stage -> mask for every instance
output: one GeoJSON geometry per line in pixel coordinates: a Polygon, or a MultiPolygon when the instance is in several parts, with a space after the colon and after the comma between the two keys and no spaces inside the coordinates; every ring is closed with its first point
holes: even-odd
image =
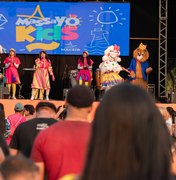
{"type": "MultiPolygon", "coordinates": [[[[9,115],[14,113],[14,107],[16,103],[20,102],[24,105],[28,104],[32,104],[35,108],[36,106],[40,101],[41,100],[32,100],[26,99],[28,100],[20,99],[13,100],[11,99],[0,99],[0,103],[2,103],[4,105],[5,109],[5,113],[6,117],[9,115]]],[[[90,122],[91,120],[92,122],[95,112],[95,111],[99,103],[98,101],[97,101],[93,103],[93,107],[92,111],[89,116],[88,118],[90,122]]],[[[176,112],[176,104],[170,104],[158,103],[155,105],[159,106],[168,107],[168,106],[172,107],[176,112]]],[[[57,107],[64,104],[64,101],[61,101],[51,100],[48,102],[54,103],[56,106],[57,107]]]]}

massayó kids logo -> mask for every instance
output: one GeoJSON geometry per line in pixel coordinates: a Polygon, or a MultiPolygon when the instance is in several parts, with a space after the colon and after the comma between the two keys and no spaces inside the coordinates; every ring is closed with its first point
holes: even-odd
{"type": "Polygon", "coordinates": [[[21,42],[30,42],[28,43],[30,44],[26,45],[26,49],[30,52],[37,49],[51,50],[55,50],[56,49],[60,46],[60,42],[63,41],[69,41],[76,40],[79,36],[78,31],[78,27],[76,26],[80,25],[80,19],[82,18],[78,18],[76,14],[70,14],[69,17],[63,16],[56,16],[52,18],[48,17],[44,17],[39,5],[37,5],[33,14],[31,15],[17,15],[18,18],[16,22],[16,42],[20,43],[21,42]]]}

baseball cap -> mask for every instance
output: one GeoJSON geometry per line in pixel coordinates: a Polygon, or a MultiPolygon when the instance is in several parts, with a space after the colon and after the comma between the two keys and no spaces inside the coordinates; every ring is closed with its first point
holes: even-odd
{"type": "Polygon", "coordinates": [[[82,108],[90,107],[92,104],[94,100],[94,96],[92,91],[87,87],[83,85],[79,86],[81,85],[77,85],[73,87],[68,91],[67,97],[66,99],[69,104],[75,107],[82,108]]]}
{"type": "Polygon", "coordinates": [[[14,111],[23,111],[24,109],[24,107],[22,103],[18,103],[16,104],[14,109],[16,110],[14,111]]]}

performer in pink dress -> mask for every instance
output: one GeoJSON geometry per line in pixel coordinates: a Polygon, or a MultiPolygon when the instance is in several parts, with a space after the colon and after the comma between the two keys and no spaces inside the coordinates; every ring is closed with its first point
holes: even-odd
{"type": "Polygon", "coordinates": [[[49,73],[52,77],[52,80],[55,81],[55,79],[53,71],[50,60],[49,60],[45,51],[41,51],[38,58],[35,61],[35,67],[36,71],[34,72],[32,86],[31,84],[32,92],[31,100],[36,99],[38,99],[38,90],[40,90],[39,100],[44,98],[44,92],[46,89],[46,100],[49,100],[50,84],[49,73]]]}
{"type": "Polygon", "coordinates": [[[78,69],[79,71],[77,76],[76,79],[77,80],[79,81],[79,85],[85,84],[83,85],[89,86],[91,85],[92,77],[92,66],[93,62],[89,57],[89,55],[87,51],[85,51],[84,53],[83,51],[83,56],[78,59],[78,69]]]}
{"type": "Polygon", "coordinates": [[[6,58],[4,62],[6,70],[5,72],[6,82],[7,86],[9,90],[9,93],[11,93],[11,85],[12,87],[12,99],[16,99],[15,95],[16,93],[16,84],[20,84],[21,83],[20,80],[19,75],[17,70],[20,64],[20,60],[19,59],[16,55],[15,53],[15,49],[11,48],[9,52],[9,57],[6,58]]]}

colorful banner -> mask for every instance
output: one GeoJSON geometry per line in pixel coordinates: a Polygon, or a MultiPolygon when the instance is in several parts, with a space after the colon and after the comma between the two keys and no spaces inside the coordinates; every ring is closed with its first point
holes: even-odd
{"type": "Polygon", "coordinates": [[[10,48],[14,48],[18,54],[35,54],[42,50],[46,50],[48,54],[54,54],[77,55],[82,54],[83,51],[88,51],[90,55],[103,55],[105,50],[108,46],[116,44],[120,46],[121,56],[129,56],[129,51],[130,7],[130,3],[117,3],[75,2],[73,3],[67,2],[0,2],[0,44],[2,47],[3,52],[8,52],[10,48]]]}

